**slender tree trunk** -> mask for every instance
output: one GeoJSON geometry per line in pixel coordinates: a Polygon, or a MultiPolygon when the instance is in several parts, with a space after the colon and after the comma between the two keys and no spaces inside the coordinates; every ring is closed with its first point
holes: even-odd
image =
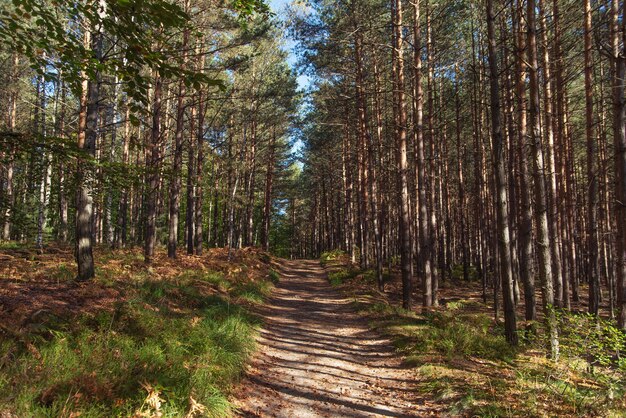
{"type": "Polygon", "coordinates": [[[203,246],[203,184],[202,184],[204,169],[204,132],[205,104],[203,100],[203,96],[200,91],[198,94],[198,115],[197,138],[197,152],[196,173],[196,177],[195,181],[196,185],[195,214],[195,222],[194,253],[199,256],[202,254],[203,246]]]}
{"type": "Polygon", "coordinates": [[[497,55],[496,51],[495,20],[493,5],[493,0],[487,0],[487,20],[491,102],[492,136],[492,147],[494,170],[496,185],[497,215],[497,222],[499,249],[500,269],[504,306],[505,332],[507,340],[511,345],[517,345],[518,341],[516,316],[513,289],[513,283],[509,231],[508,204],[506,191],[507,179],[505,168],[502,128],[501,123],[497,55]]]}
{"type": "Polygon", "coordinates": [[[194,104],[191,108],[189,142],[187,167],[186,202],[186,240],[187,254],[191,256],[194,252],[194,239],[196,226],[195,223],[195,210],[196,188],[195,180],[196,170],[196,163],[195,159],[196,155],[196,148],[197,134],[195,130],[195,122],[197,118],[197,104],[194,104]]]}
{"type": "MultiPolygon", "coordinates": [[[[614,62],[613,68],[613,126],[615,157],[615,215],[616,227],[615,244],[617,256],[616,276],[617,288],[617,318],[619,327],[626,332],[626,129],[625,125],[626,119],[626,109],[624,95],[624,85],[626,65],[623,47],[620,51],[619,26],[619,9],[618,0],[612,0],[611,8],[612,12],[612,50],[614,62]]],[[[622,43],[626,38],[626,22],[622,16],[622,43]]],[[[624,10],[624,2],[622,2],[622,10],[624,10]]]]}
{"type": "Polygon", "coordinates": [[[545,171],[543,153],[541,146],[541,124],[539,116],[539,96],[538,65],[536,37],[536,0],[527,0],[528,47],[528,53],[530,88],[530,114],[531,136],[531,149],[533,156],[533,171],[535,195],[535,219],[537,231],[537,250],[539,262],[539,276],[542,286],[543,305],[549,331],[551,347],[551,356],[555,361],[559,358],[558,334],[555,313],[553,309],[554,303],[552,264],[550,245],[550,240],[547,215],[547,195],[545,179],[545,171]]]}
{"type": "Polygon", "coordinates": [[[393,0],[392,24],[393,28],[393,53],[392,57],[394,81],[394,112],[396,144],[397,148],[396,152],[397,168],[399,219],[399,241],[401,265],[403,308],[410,311],[412,305],[412,279],[411,275],[412,265],[411,255],[410,212],[409,204],[408,181],[407,142],[406,122],[407,118],[404,89],[404,43],[402,31],[402,0],[393,0]]]}
{"type": "MultiPolygon", "coordinates": [[[[66,243],[68,239],[68,205],[67,192],[68,186],[66,180],[66,165],[62,156],[59,162],[58,172],[59,170],[59,214],[60,220],[58,234],[58,239],[66,243]]],[[[61,106],[58,124],[58,131],[57,135],[62,138],[66,138],[66,133],[65,135],[67,108],[66,104],[67,92],[67,88],[65,83],[62,80],[60,90],[60,98],[61,106]]]]}
{"type": "MultiPolygon", "coordinates": [[[[180,80],[178,85],[179,90],[176,99],[176,122],[174,136],[174,154],[169,191],[169,210],[168,233],[168,258],[176,258],[176,254],[178,239],[179,216],[180,210],[180,200],[183,154],[184,132],[185,103],[186,87],[184,81],[180,80]]],[[[187,47],[189,35],[187,30],[183,35],[183,42],[182,46],[183,50],[187,47]]]]}
{"type": "MultiPolygon", "coordinates": [[[[15,199],[14,194],[14,165],[15,151],[12,146],[9,150],[5,150],[8,155],[8,160],[6,168],[6,187],[5,196],[6,208],[3,214],[3,221],[2,238],[6,241],[10,240],[11,236],[11,222],[13,207],[15,199]]],[[[13,84],[10,95],[10,99],[8,119],[8,128],[10,132],[15,132],[17,124],[17,104],[19,92],[17,88],[19,61],[19,55],[15,53],[12,60],[12,80],[13,84]]]]}
{"type": "Polygon", "coordinates": [[[593,89],[592,39],[592,13],[590,0],[584,0],[584,48],[585,80],[585,126],[587,149],[587,177],[588,185],[587,208],[587,247],[588,255],[587,276],[589,283],[589,313],[598,314],[600,295],[598,268],[597,209],[597,198],[596,153],[596,140],[594,128],[593,89]]]}
{"type": "MultiPolygon", "coordinates": [[[[78,185],[75,238],[76,242],[76,248],[75,252],[78,269],[77,280],[82,281],[88,280],[94,277],[95,271],[93,252],[94,239],[93,234],[93,175],[91,166],[92,160],[86,166],[85,161],[81,159],[78,163],[77,172],[77,185],[78,185]]],[[[87,81],[87,76],[83,73],[83,90],[81,98],[81,110],[79,115],[78,148],[84,152],[86,158],[91,159],[95,158],[98,121],[98,111],[100,91],[100,74],[98,70],[94,79],[87,81]]],[[[86,32],[85,39],[85,45],[93,49],[98,60],[102,59],[102,27],[96,27],[93,36],[86,32]]],[[[106,14],[106,4],[104,0],[100,0],[100,13],[106,14]]]]}
{"type": "Polygon", "coordinates": [[[271,218],[272,206],[273,179],[274,175],[276,130],[274,125],[272,135],[270,136],[269,151],[269,155],[267,161],[265,185],[265,190],[263,212],[263,225],[261,233],[261,246],[265,251],[269,251],[269,238],[271,218]]]}
{"type": "Polygon", "coordinates": [[[162,78],[157,74],[154,81],[154,86],[152,112],[152,126],[149,145],[150,157],[147,167],[149,171],[149,181],[147,193],[146,218],[144,254],[145,262],[149,264],[153,261],[156,241],[157,199],[158,199],[160,163],[161,114],[162,110],[161,96],[162,94],[162,78]]]}
{"type": "Polygon", "coordinates": [[[432,252],[430,236],[427,200],[425,170],[425,153],[423,117],[423,108],[424,96],[422,84],[421,34],[420,29],[420,1],[416,0],[413,4],[413,26],[414,48],[413,55],[414,77],[414,99],[413,103],[414,119],[414,139],[416,167],[416,191],[418,211],[418,225],[419,229],[418,240],[418,270],[422,276],[422,305],[426,308],[432,306],[432,252]]]}
{"type": "Polygon", "coordinates": [[[518,0],[517,12],[516,45],[517,49],[516,66],[516,91],[518,111],[518,144],[519,178],[520,186],[519,191],[521,203],[521,214],[519,230],[520,250],[520,278],[524,285],[525,318],[528,322],[536,319],[536,309],[535,286],[533,267],[532,224],[532,207],[530,191],[531,187],[531,181],[527,161],[527,125],[526,74],[525,67],[526,53],[525,55],[526,45],[524,34],[525,30],[522,1],[518,0]]]}

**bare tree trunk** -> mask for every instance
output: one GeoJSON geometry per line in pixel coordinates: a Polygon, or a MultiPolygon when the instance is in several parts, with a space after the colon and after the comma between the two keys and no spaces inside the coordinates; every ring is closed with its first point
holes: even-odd
{"type": "Polygon", "coordinates": [[[564,304],[564,290],[560,247],[561,243],[559,223],[560,219],[558,215],[556,171],[555,156],[555,143],[554,138],[555,124],[553,116],[551,78],[551,69],[549,55],[549,46],[547,38],[548,32],[545,13],[545,8],[542,3],[539,10],[540,14],[543,51],[543,57],[542,62],[543,66],[544,108],[544,127],[543,131],[545,139],[549,172],[547,174],[547,178],[549,186],[548,191],[548,202],[549,206],[548,217],[549,232],[551,237],[552,266],[554,282],[555,306],[561,308],[564,304]]]}
{"type": "Polygon", "coordinates": [[[556,361],[559,355],[558,334],[555,313],[553,309],[554,299],[552,265],[549,230],[547,215],[547,196],[545,180],[545,171],[543,153],[541,146],[541,122],[539,116],[539,92],[537,46],[536,41],[536,0],[528,0],[527,5],[528,39],[528,56],[530,79],[530,114],[531,136],[531,149],[533,156],[533,171],[535,195],[535,219],[537,231],[537,250],[539,262],[539,276],[542,286],[543,303],[550,336],[551,350],[551,357],[556,361]]]}
{"type": "Polygon", "coordinates": [[[191,107],[190,128],[188,151],[186,195],[186,240],[187,254],[191,256],[194,252],[195,220],[195,208],[196,190],[195,177],[196,163],[195,159],[196,153],[195,144],[197,140],[197,134],[195,130],[195,122],[197,118],[197,104],[195,104],[191,107]]]}
{"type": "Polygon", "coordinates": [[[272,135],[270,136],[269,153],[266,170],[265,189],[263,212],[263,225],[261,233],[261,246],[265,251],[269,251],[269,239],[272,205],[273,179],[274,176],[276,128],[274,125],[272,135]]]}
{"type": "Polygon", "coordinates": [[[492,147],[494,170],[496,185],[497,215],[497,222],[499,249],[500,269],[504,306],[505,332],[507,340],[511,345],[517,345],[518,341],[516,316],[513,289],[513,283],[509,231],[508,204],[506,191],[507,179],[505,167],[502,129],[500,119],[500,104],[495,30],[494,28],[495,16],[493,8],[493,0],[487,0],[487,20],[490,84],[492,127],[492,147]]]}
{"type": "MultiPolygon", "coordinates": [[[[128,221],[129,199],[129,188],[125,185],[123,188],[118,211],[118,225],[119,231],[117,237],[116,247],[119,248],[126,245],[127,241],[128,221]]],[[[122,149],[122,164],[124,172],[128,173],[128,168],[130,153],[130,108],[127,102],[127,98],[125,98],[125,110],[124,133],[122,149]]]]}
{"type": "MultiPolygon", "coordinates": [[[[58,181],[59,187],[59,214],[60,220],[58,234],[58,239],[65,243],[68,239],[68,205],[67,194],[66,173],[66,165],[64,160],[62,157],[59,162],[59,177],[58,181]]],[[[65,82],[61,81],[60,92],[60,98],[61,106],[58,123],[58,130],[57,134],[59,137],[66,138],[65,131],[66,127],[67,105],[66,107],[67,88],[65,82]]]]}
{"type": "Polygon", "coordinates": [[[587,151],[587,172],[588,190],[587,205],[588,209],[587,216],[587,247],[588,255],[587,276],[589,283],[589,313],[598,314],[600,300],[599,295],[600,291],[598,270],[597,209],[597,194],[596,159],[596,141],[594,129],[593,100],[592,34],[592,13],[590,0],[584,0],[584,48],[585,80],[585,120],[587,151]]]}
{"type": "MultiPolygon", "coordinates": [[[[79,160],[77,170],[77,183],[78,187],[75,236],[76,244],[76,258],[78,269],[77,280],[82,281],[88,280],[94,277],[95,273],[93,254],[93,175],[90,161],[87,169],[84,161],[79,160]]],[[[79,116],[78,147],[85,152],[87,158],[91,159],[95,158],[98,121],[98,113],[100,78],[100,72],[97,70],[95,79],[87,81],[87,76],[83,73],[83,90],[81,98],[81,110],[79,116]]],[[[98,60],[102,59],[102,27],[96,27],[92,37],[88,31],[85,35],[85,45],[93,49],[98,60]]],[[[106,14],[106,4],[104,0],[100,0],[100,13],[106,14]]]]}
{"type": "Polygon", "coordinates": [[[432,252],[430,236],[429,223],[427,200],[425,172],[425,153],[423,117],[423,106],[424,96],[422,82],[421,40],[420,25],[420,1],[416,0],[413,4],[413,26],[414,48],[413,55],[414,77],[414,96],[413,100],[414,124],[414,139],[416,167],[416,191],[418,211],[418,225],[419,229],[418,244],[418,270],[422,277],[422,305],[426,308],[432,306],[432,252]]]}
{"type": "MultiPolygon", "coordinates": [[[[619,7],[618,0],[612,0],[611,6],[612,16],[612,50],[614,62],[613,69],[613,125],[615,156],[615,213],[616,227],[615,244],[617,256],[616,276],[617,288],[617,318],[619,327],[626,332],[626,205],[626,109],[624,95],[624,82],[626,65],[623,47],[620,51],[619,26],[619,7]]],[[[626,22],[622,17],[622,37],[626,39],[626,22]]],[[[622,10],[624,5],[622,1],[622,10]]]]}
{"type": "Polygon", "coordinates": [[[536,319],[536,309],[535,286],[533,267],[532,224],[532,206],[530,194],[531,182],[527,161],[527,106],[525,82],[526,78],[525,63],[525,56],[526,44],[524,34],[524,21],[522,1],[518,0],[517,12],[516,43],[517,48],[516,65],[516,91],[518,111],[518,153],[520,184],[519,192],[521,200],[521,216],[519,229],[520,249],[520,278],[524,285],[525,320],[531,321],[536,319]]]}
{"type": "Polygon", "coordinates": [[[145,262],[149,264],[153,261],[156,242],[156,231],[157,203],[159,186],[160,156],[161,118],[162,106],[161,102],[162,88],[162,78],[156,73],[154,84],[152,115],[152,126],[149,145],[150,157],[147,167],[149,171],[149,181],[147,193],[146,218],[145,237],[144,254],[145,262]]]}
{"type": "MultiPolygon", "coordinates": [[[[6,241],[10,240],[11,236],[11,222],[13,207],[15,199],[14,194],[14,164],[15,152],[12,146],[7,152],[8,156],[8,160],[6,168],[6,189],[5,193],[6,208],[3,214],[3,221],[2,238],[6,241]]],[[[14,52],[12,62],[12,72],[11,77],[13,84],[10,95],[10,99],[8,119],[8,128],[10,132],[15,132],[17,124],[17,102],[19,92],[17,88],[19,60],[19,55],[14,52]]]]}
{"type": "Polygon", "coordinates": [[[402,0],[393,0],[392,24],[393,28],[393,53],[392,57],[394,81],[394,114],[396,141],[397,151],[396,149],[398,192],[399,199],[398,203],[400,212],[399,217],[399,229],[401,265],[403,309],[410,310],[412,306],[412,281],[411,272],[412,268],[410,222],[409,211],[408,175],[406,122],[407,118],[404,89],[404,62],[403,58],[404,44],[402,32],[402,0]]]}
{"type": "Polygon", "coordinates": [[[561,48],[560,15],[558,0],[553,0],[553,7],[552,12],[553,18],[554,44],[555,90],[555,108],[557,119],[555,134],[555,154],[558,153],[559,171],[560,182],[556,199],[563,201],[565,207],[561,214],[560,224],[561,228],[561,255],[563,282],[563,306],[567,309],[571,308],[570,295],[570,290],[572,279],[575,275],[574,270],[573,244],[571,238],[572,230],[568,228],[569,208],[568,202],[572,198],[567,191],[568,183],[566,155],[567,128],[565,122],[565,83],[563,77],[563,68],[561,48]]]}
{"type": "MultiPolygon", "coordinates": [[[[178,239],[178,233],[180,206],[180,200],[183,152],[184,132],[185,102],[186,89],[184,81],[182,79],[179,83],[179,90],[176,99],[176,122],[174,136],[174,154],[169,191],[169,210],[168,233],[168,258],[176,258],[176,254],[178,239]]],[[[186,30],[183,35],[183,43],[182,48],[186,49],[189,35],[186,30]]]]}
{"type": "MultiPolygon", "coordinates": [[[[51,170],[50,153],[44,149],[40,149],[42,160],[41,180],[39,184],[39,197],[38,208],[37,231],[36,244],[40,251],[43,247],[43,237],[47,222],[47,209],[51,176],[51,170]]],[[[39,112],[35,117],[39,119],[36,124],[39,128],[37,134],[41,134],[41,141],[45,144],[47,135],[46,122],[47,107],[46,82],[42,75],[37,82],[37,93],[39,112]]]]}
{"type": "Polygon", "coordinates": [[[203,192],[202,179],[204,171],[204,130],[205,106],[201,91],[198,94],[198,110],[197,143],[196,179],[195,180],[196,188],[195,211],[195,221],[194,254],[199,256],[202,254],[203,244],[203,192]]]}

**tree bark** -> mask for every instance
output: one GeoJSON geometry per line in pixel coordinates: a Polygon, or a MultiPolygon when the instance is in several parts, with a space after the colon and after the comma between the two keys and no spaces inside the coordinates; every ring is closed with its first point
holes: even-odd
{"type": "Polygon", "coordinates": [[[556,361],[559,355],[558,334],[555,313],[553,309],[554,301],[552,262],[550,247],[550,240],[547,215],[547,198],[543,152],[541,145],[541,122],[539,116],[539,96],[538,65],[536,37],[536,0],[527,0],[528,47],[528,52],[530,88],[530,109],[531,143],[535,198],[535,209],[534,213],[537,231],[537,247],[539,270],[539,276],[542,286],[543,305],[549,331],[551,347],[551,357],[556,361]]]}
{"type": "Polygon", "coordinates": [[[394,113],[396,145],[397,177],[399,216],[399,244],[400,248],[403,308],[409,311],[412,307],[412,282],[411,237],[409,213],[408,173],[406,121],[407,117],[404,89],[404,62],[403,58],[404,46],[402,31],[402,0],[393,0],[392,24],[393,28],[393,48],[392,57],[394,81],[394,113]]]}
{"type": "Polygon", "coordinates": [[[149,181],[147,193],[146,218],[145,235],[144,254],[145,262],[149,264],[153,261],[156,242],[157,198],[158,200],[160,161],[161,115],[162,109],[161,97],[162,95],[162,78],[157,74],[154,81],[153,103],[152,110],[152,125],[149,144],[150,158],[147,165],[149,172],[149,181]]]}
{"type": "Polygon", "coordinates": [[[587,195],[587,249],[588,253],[587,276],[589,283],[589,313],[598,314],[600,295],[598,268],[597,211],[597,191],[598,187],[596,173],[596,142],[594,126],[593,91],[592,37],[592,13],[590,0],[584,0],[584,39],[585,93],[585,127],[587,150],[587,180],[588,184],[587,195]]]}
{"type": "Polygon", "coordinates": [[[493,0],[487,0],[488,55],[490,75],[490,101],[492,125],[492,146],[493,160],[496,188],[498,241],[499,245],[500,272],[503,295],[505,327],[506,340],[513,345],[518,345],[517,324],[514,300],[509,231],[508,204],[506,191],[507,179],[504,162],[504,156],[503,139],[501,123],[496,42],[494,23],[495,17],[493,6],[493,0]]]}
{"type": "MultiPolygon", "coordinates": [[[[618,326],[626,332],[626,129],[625,125],[626,119],[626,109],[624,95],[624,85],[626,65],[623,46],[620,51],[619,28],[618,24],[619,18],[619,7],[618,0],[612,0],[611,6],[612,14],[612,50],[614,63],[613,68],[613,126],[615,157],[615,211],[616,229],[615,244],[617,256],[616,276],[617,292],[617,316],[618,326]]],[[[626,40],[626,23],[622,16],[622,41],[626,40]]],[[[624,10],[624,2],[622,2],[622,10],[624,10]]]]}

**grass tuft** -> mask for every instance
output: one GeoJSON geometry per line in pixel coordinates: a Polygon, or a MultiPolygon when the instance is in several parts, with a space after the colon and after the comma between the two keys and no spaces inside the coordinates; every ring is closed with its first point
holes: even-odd
{"type": "Polygon", "coordinates": [[[22,337],[14,336],[0,340],[0,412],[20,416],[127,416],[183,416],[190,414],[224,417],[233,415],[227,395],[239,377],[254,346],[254,334],[259,320],[231,300],[243,299],[259,302],[270,292],[271,281],[244,282],[233,285],[219,272],[185,271],[171,280],[155,279],[145,275],[137,275],[126,286],[124,299],[120,300],[113,312],[101,312],[67,320],[51,317],[37,325],[37,331],[22,337]],[[211,288],[225,292],[229,294],[218,293],[211,288]]]}

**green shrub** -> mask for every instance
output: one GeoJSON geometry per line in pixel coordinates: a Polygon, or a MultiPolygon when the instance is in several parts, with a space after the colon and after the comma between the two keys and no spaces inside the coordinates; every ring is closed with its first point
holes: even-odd
{"type": "Polygon", "coordinates": [[[333,286],[338,286],[342,285],[345,281],[350,279],[354,277],[358,274],[358,271],[346,269],[342,269],[337,271],[331,272],[328,275],[329,282],[333,286]]]}
{"type": "Polygon", "coordinates": [[[279,273],[272,269],[269,270],[268,276],[269,280],[275,285],[279,283],[280,279],[280,277],[279,273]]]}
{"type": "Polygon", "coordinates": [[[556,310],[558,325],[560,332],[561,351],[565,356],[586,358],[591,364],[606,367],[611,366],[620,369],[626,374],[626,333],[618,329],[613,322],[602,319],[588,313],[574,313],[560,310],[556,310]]]}
{"type": "Polygon", "coordinates": [[[344,255],[345,255],[345,252],[341,250],[331,250],[333,251],[324,252],[321,254],[320,261],[322,265],[326,265],[331,261],[333,261],[338,259],[344,255]]]}
{"type": "MultiPolygon", "coordinates": [[[[451,272],[452,278],[459,280],[465,279],[464,278],[463,264],[457,264],[452,267],[451,272]]],[[[477,266],[472,265],[468,265],[468,277],[469,281],[475,281],[479,279],[479,275],[477,266]]]]}

